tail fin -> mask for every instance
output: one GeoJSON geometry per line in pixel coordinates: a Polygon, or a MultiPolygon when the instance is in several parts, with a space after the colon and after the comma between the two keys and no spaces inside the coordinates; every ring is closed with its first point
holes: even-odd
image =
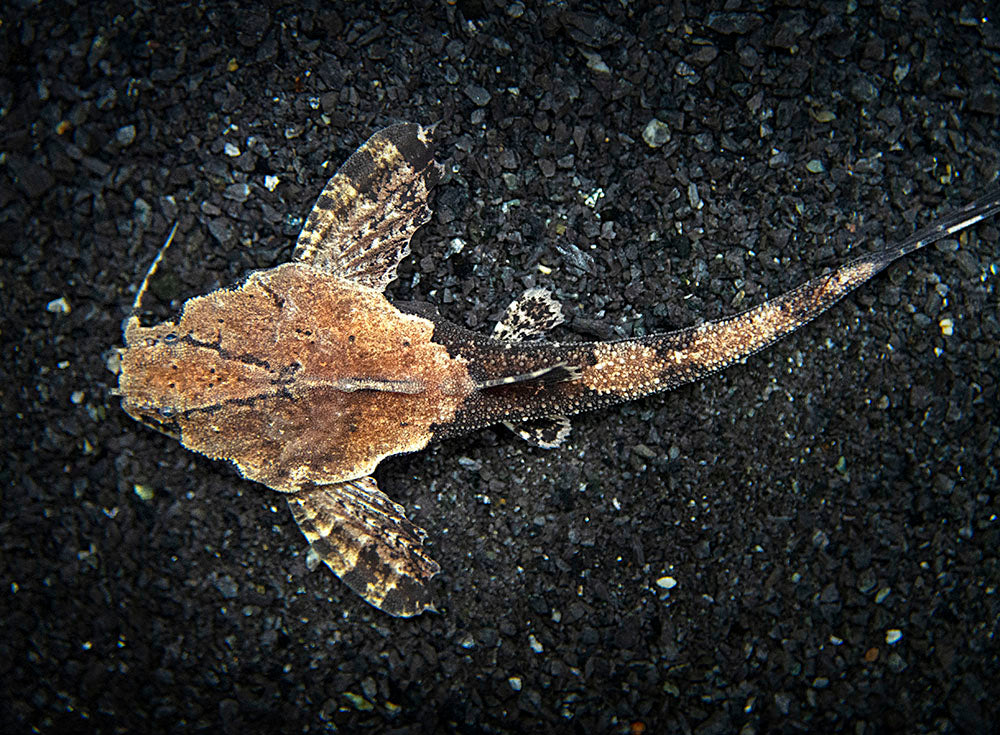
{"type": "Polygon", "coordinates": [[[944,216],[930,225],[919,230],[884,252],[888,254],[895,253],[888,262],[890,263],[899,258],[916,251],[945,237],[955,234],[992,216],[1000,211],[1000,186],[995,186],[986,194],[974,201],[944,216]]]}

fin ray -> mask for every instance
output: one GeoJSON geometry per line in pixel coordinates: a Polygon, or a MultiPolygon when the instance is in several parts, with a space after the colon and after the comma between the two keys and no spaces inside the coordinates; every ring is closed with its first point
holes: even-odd
{"type": "Polygon", "coordinates": [[[430,190],[440,176],[441,166],[434,161],[429,146],[431,129],[408,123],[388,127],[375,133],[344,163],[323,189],[298,238],[292,259],[381,291],[395,278],[398,266],[410,253],[409,244],[415,231],[430,219],[431,211],[427,203],[430,190]]]}
{"type": "Polygon", "coordinates": [[[441,568],[422,550],[425,532],[405,517],[403,508],[379,490],[373,477],[367,477],[330,485],[314,486],[291,495],[288,500],[293,516],[315,552],[342,581],[374,607],[397,617],[409,617],[433,608],[426,584],[441,568]]]}
{"type": "Polygon", "coordinates": [[[563,362],[544,367],[530,372],[490,379],[476,383],[475,388],[479,390],[483,390],[516,384],[532,383],[542,385],[578,380],[582,377],[582,369],[578,366],[563,362]]]}

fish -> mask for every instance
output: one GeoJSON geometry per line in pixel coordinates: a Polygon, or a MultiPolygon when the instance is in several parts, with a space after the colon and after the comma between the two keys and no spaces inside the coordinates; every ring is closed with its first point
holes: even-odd
{"type": "Polygon", "coordinates": [[[561,306],[548,289],[531,288],[513,301],[489,335],[470,331],[417,304],[393,304],[384,296],[417,230],[431,218],[430,193],[444,171],[432,154],[432,128],[403,122],[377,131],[333,174],[301,229],[290,262],[251,273],[242,283],[187,300],[178,318],[151,326],[140,324],[141,300],[176,231],[176,224],[147,272],[124,325],[117,393],[126,414],[207,457],[231,462],[244,477],[284,494],[293,516],[316,556],[355,593],[390,616],[407,617],[435,608],[429,582],[441,569],[425,550],[426,535],[378,485],[372,474],[384,458],[425,449],[430,443],[503,423],[535,447],[554,448],[568,440],[571,415],[603,408],[700,380],[748,357],[798,329],[902,257],[985,220],[1000,211],[999,188],[885,248],[855,258],[772,299],[734,315],[673,331],[611,341],[547,342],[544,335],[565,320],[561,306]]]}

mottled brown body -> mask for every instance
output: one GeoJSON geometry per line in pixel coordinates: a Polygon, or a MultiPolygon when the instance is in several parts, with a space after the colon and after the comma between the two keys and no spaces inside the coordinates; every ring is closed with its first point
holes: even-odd
{"type": "Polygon", "coordinates": [[[452,421],[459,404],[474,389],[462,358],[451,358],[443,347],[431,341],[434,325],[425,318],[400,313],[379,291],[300,264],[288,264],[254,274],[239,288],[218,291],[188,301],[179,321],[136,330],[128,342],[142,344],[142,349],[128,349],[123,356],[121,388],[127,412],[144,422],[170,420],[187,447],[213,458],[232,460],[244,476],[284,492],[297,492],[306,483],[333,484],[369,475],[386,455],[422,449],[432,439],[432,426],[452,421]]]}
{"type": "MultiPolygon", "coordinates": [[[[179,320],[145,328],[134,315],[127,323],[119,389],[124,409],[133,417],[180,439],[186,447],[210,457],[231,460],[245,476],[287,494],[292,513],[319,558],[366,601],[394,615],[414,615],[431,606],[427,582],[440,568],[423,552],[423,532],[406,519],[402,508],[381,492],[371,474],[384,457],[423,448],[431,441],[502,422],[539,447],[556,447],[570,431],[567,416],[676,387],[711,374],[762,349],[811,320],[900,257],[1000,211],[1000,192],[993,192],[887,249],[861,257],[742,314],[670,333],[608,343],[548,343],[532,340],[563,320],[560,307],[545,290],[533,289],[514,302],[489,338],[432,316],[403,313],[381,294],[409,249],[411,235],[431,215],[426,200],[439,171],[428,149],[428,131],[415,125],[397,125],[376,133],[330,180],[300,234],[292,263],[253,274],[238,288],[220,290],[188,301],[179,320]]],[[[135,300],[137,307],[162,250],[135,300]]]]}

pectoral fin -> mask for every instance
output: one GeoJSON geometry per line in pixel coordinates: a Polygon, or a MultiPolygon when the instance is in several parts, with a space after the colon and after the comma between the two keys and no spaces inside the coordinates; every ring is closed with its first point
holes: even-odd
{"type": "Polygon", "coordinates": [[[431,211],[427,203],[430,189],[438,179],[442,169],[433,159],[430,147],[430,129],[413,124],[398,124],[377,132],[352,155],[329,181],[318,199],[299,236],[294,253],[295,260],[381,291],[395,278],[398,265],[409,253],[410,240],[416,230],[430,219],[431,211]]]}
{"type": "Polygon", "coordinates": [[[554,416],[514,424],[509,422],[504,422],[508,428],[527,442],[540,448],[551,449],[560,446],[569,435],[571,428],[569,419],[564,416],[554,416]]]}
{"type": "Polygon", "coordinates": [[[493,337],[502,341],[509,342],[521,341],[536,337],[560,324],[564,321],[561,304],[553,298],[548,289],[534,288],[526,291],[509,305],[503,315],[494,328],[493,337]]]}
{"type": "Polygon", "coordinates": [[[293,516],[315,552],[340,579],[373,606],[393,616],[408,617],[433,608],[426,583],[440,570],[439,565],[427,556],[422,545],[426,533],[405,517],[403,508],[380,491],[371,476],[356,480],[311,488],[291,495],[288,500],[293,516]]]}

